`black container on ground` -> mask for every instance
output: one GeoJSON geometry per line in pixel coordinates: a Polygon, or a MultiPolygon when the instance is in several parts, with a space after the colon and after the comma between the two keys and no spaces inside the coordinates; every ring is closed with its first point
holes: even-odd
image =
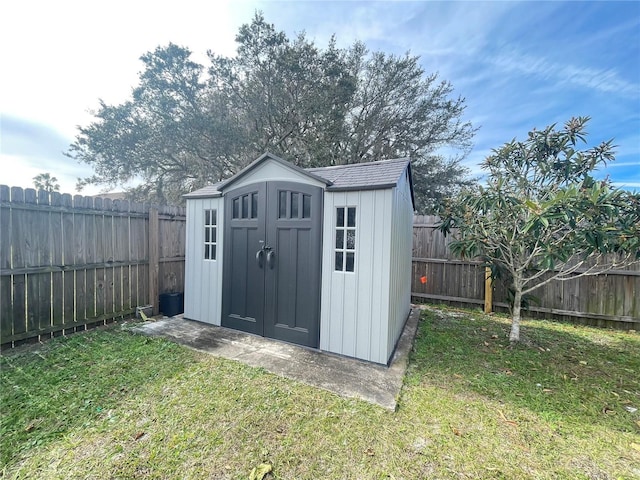
{"type": "Polygon", "coordinates": [[[183,293],[166,293],[164,294],[160,294],[159,299],[159,309],[162,314],[166,316],[171,317],[179,314],[184,312],[184,304],[183,293]]]}

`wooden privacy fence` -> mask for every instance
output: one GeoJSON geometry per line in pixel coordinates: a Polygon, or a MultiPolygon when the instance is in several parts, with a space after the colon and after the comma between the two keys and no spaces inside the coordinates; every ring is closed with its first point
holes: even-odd
{"type": "Polygon", "coordinates": [[[159,293],[183,292],[184,281],[185,209],[179,207],[153,206],[125,201],[46,192],[0,185],[0,344],[4,345],[39,336],[50,336],[90,324],[107,321],[134,313],[137,306],[152,305],[157,314],[159,293]]]}
{"type": "MultiPolygon", "coordinates": [[[[636,330],[640,328],[640,265],[623,270],[617,270],[595,276],[587,276],[563,282],[553,281],[531,293],[539,300],[522,313],[529,316],[550,317],[594,325],[636,330]]],[[[483,306],[487,297],[492,298],[491,306],[505,310],[508,306],[508,296],[504,286],[497,282],[491,291],[486,288],[485,269],[481,261],[463,260],[452,255],[448,248],[452,236],[446,237],[437,229],[438,218],[433,216],[415,216],[414,221],[412,295],[416,299],[455,304],[483,306]]]]}
{"type": "MultiPolygon", "coordinates": [[[[184,287],[185,209],[180,207],[156,206],[116,200],[46,192],[0,185],[0,344],[5,345],[34,337],[49,336],[133,314],[137,306],[152,305],[157,314],[159,294],[182,292],[184,287]]],[[[478,261],[462,260],[451,255],[447,245],[449,241],[436,229],[437,217],[417,215],[414,220],[412,295],[415,299],[464,305],[507,308],[506,290],[500,283],[487,290],[484,265],[478,261]]],[[[640,329],[640,267],[563,282],[552,282],[533,293],[539,298],[539,303],[528,308],[528,314],[620,328],[640,329]]]]}

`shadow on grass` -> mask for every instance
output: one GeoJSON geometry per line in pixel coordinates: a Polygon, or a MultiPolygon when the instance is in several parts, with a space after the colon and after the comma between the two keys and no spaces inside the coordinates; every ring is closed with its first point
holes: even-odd
{"type": "Polygon", "coordinates": [[[90,425],[110,415],[110,410],[129,397],[134,396],[147,384],[159,382],[177,375],[193,361],[193,352],[161,339],[152,339],[125,331],[117,324],[107,328],[56,338],[43,344],[5,353],[0,358],[0,403],[2,410],[0,417],[0,469],[17,458],[26,455],[31,448],[48,444],[74,429],[90,425]]]}
{"type": "Polygon", "coordinates": [[[634,334],[610,331],[537,320],[523,321],[522,332],[523,342],[511,348],[508,341],[510,319],[467,312],[428,309],[424,312],[415,341],[407,383],[412,384],[426,383],[443,387],[460,394],[473,393],[531,410],[549,422],[578,422],[584,426],[602,426],[625,432],[637,432],[640,407],[640,337],[634,334]],[[638,412],[629,412],[626,407],[639,408],[638,412]]]}

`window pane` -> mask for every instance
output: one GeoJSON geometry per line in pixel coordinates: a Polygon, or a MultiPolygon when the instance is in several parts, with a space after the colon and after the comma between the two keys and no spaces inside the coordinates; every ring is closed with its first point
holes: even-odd
{"type": "Polygon", "coordinates": [[[299,209],[298,201],[299,203],[299,193],[291,193],[291,213],[290,218],[297,218],[299,217],[298,213],[299,209]]]}
{"type": "Polygon", "coordinates": [[[344,230],[340,229],[336,229],[336,249],[343,249],[344,247],[344,230]]]}
{"type": "Polygon", "coordinates": [[[205,225],[210,225],[210,210],[205,210],[205,225]]]}
{"type": "Polygon", "coordinates": [[[336,226],[340,227],[343,226],[344,226],[344,209],[343,207],[339,207],[338,209],[337,207],[337,213],[336,226]]]}
{"type": "Polygon", "coordinates": [[[335,255],[335,270],[338,271],[343,271],[343,252],[336,252],[335,255]]]}
{"type": "Polygon", "coordinates": [[[249,196],[245,194],[242,198],[242,218],[249,218],[249,196]]]}
{"type": "Polygon", "coordinates": [[[209,244],[205,245],[205,250],[204,257],[205,259],[209,259],[210,250],[210,246],[208,245],[209,244]]]}
{"type": "Polygon", "coordinates": [[[311,197],[308,195],[303,195],[303,218],[310,218],[311,216],[311,211],[310,213],[311,207],[311,197]]]}
{"type": "Polygon", "coordinates": [[[216,245],[212,245],[211,248],[211,259],[214,260],[216,259],[216,252],[217,248],[216,245]]]}
{"type": "Polygon", "coordinates": [[[349,272],[353,272],[354,270],[354,252],[347,252],[346,255],[346,266],[345,270],[349,272]]]}
{"type": "Polygon", "coordinates": [[[356,211],[355,207],[351,207],[349,208],[348,209],[348,215],[347,226],[350,227],[355,227],[356,223],[356,211]]]}
{"type": "Polygon", "coordinates": [[[346,248],[352,250],[356,249],[355,248],[355,237],[356,233],[355,230],[347,230],[347,244],[346,248]]]}
{"type": "Polygon", "coordinates": [[[217,225],[217,210],[213,209],[215,210],[211,210],[211,216],[212,218],[211,225],[217,225]]]}
{"type": "Polygon", "coordinates": [[[251,196],[251,218],[257,218],[258,208],[258,195],[254,192],[251,196]]]}
{"type": "Polygon", "coordinates": [[[217,228],[213,227],[212,230],[212,242],[216,242],[217,240],[217,228]]]}
{"type": "Polygon", "coordinates": [[[279,218],[286,218],[286,210],[287,196],[287,192],[283,191],[279,191],[279,218]]]}
{"type": "Polygon", "coordinates": [[[210,228],[206,227],[205,228],[205,242],[210,242],[210,228]]]}
{"type": "Polygon", "coordinates": [[[233,207],[232,218],[237,219],[235,218],[239,218],[239,198],[235,198],[234,200],[233,198],[233,207]]]}

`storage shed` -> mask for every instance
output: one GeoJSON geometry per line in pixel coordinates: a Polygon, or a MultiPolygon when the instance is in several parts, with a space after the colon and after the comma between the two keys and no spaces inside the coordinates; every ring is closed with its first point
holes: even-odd
{"type": "Polygon", "coordinates": [[[190,319],[215,324],[355,358],[383,364],[388,363],[410,312],[412,229],[414,203],[410,160],[402,159],[318,168],[303,169],[267,152],[229,180],[187,194],[187,228],[184,317],[190,319]]]}

